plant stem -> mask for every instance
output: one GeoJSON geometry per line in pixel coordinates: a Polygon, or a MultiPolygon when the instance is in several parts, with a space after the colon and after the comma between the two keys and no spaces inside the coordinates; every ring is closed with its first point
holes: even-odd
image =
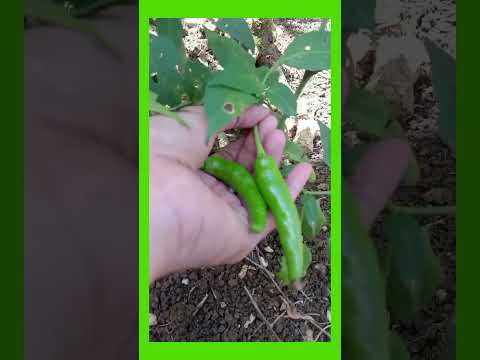
{"type": "Polygon", "coordinates": [[[294,94],[297,100],[298,100],[304,89],[304,88],[308,82],[309,79],[319,71],[314,71],[306,70],[302,79],[294,94]]]}
{"type": "Polygon", "coordinates": [[[391,211],[405,214],[425,216],[446,215],[451,215],[456,216],[456,206],[435,206],[419,207],[407,206],[391,205],[388,207],[391,211]]]}
{"type": "Polygon", "coordinates": [[[331,192],[329,191],[312,191],[304,190],[303,193],[306,194],[314,195],[325,196],[330,196],[331,194],[331,192]]]}
{"type": "Polygon", "coordinates": [[[280,65],[277,60],[272,66],[271,66],[265,75],[264,79],[262,80],[262,84],[265,85],[266,81],[268,78],[280,65]]]}
{"type": "Polygon", "coordinates": [[[262,144],[258,128],[258,125],[255,125],[254,129],[254,133],[255,141],[257,152],[257,157],[265,156],[266,154],[262,144]]]}

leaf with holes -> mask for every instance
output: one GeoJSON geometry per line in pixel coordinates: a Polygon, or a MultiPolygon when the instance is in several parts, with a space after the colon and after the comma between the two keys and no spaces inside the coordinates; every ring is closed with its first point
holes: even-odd
{"type": "Polygon", "coordinates": [[[395,319],[410,319],[424,306],[430,301],[441,279],[441,273],[440,264],[431,247],[429,238],[424,230],[414,218],[408,215],[400,214],[391,214],[384,223],[384,233],[390,244],[392,254],[388,279],[387,294],[388,301],[395,319]]]}
{"type": "Polygon", "coordinates": [[[205,88],[209,79],[210,75],[210,70],[205,66],[199,62],[190,60],[182,67],[184,76],[183,76],[181,84],[191,103],[196,104],[200,103],[203,99],[205,88]]]}
{"type": "Polygon", "coordinates": [[[377,253],[372,241],[369,239],[367,230],[360,221],[358,206],[351,191],[343,181],[342,184],[342,268],[342,351],[345,359],[354,360],[382,360],[389,359],[389,349],[388,342],[389,336],[384,283],[378,262],[377,253]],[[368,331],[364,328],[368,323],[368,331]]]}
{"type": "Polygon", "coordinates": [[[439,132],[442,139],[451,149],[455,154],[456,148],[456,62],[449,54],[426,38],[425,44],[431,60],[432,72],[432,78],[434,93],[439,102],[440,111],[439,120],[439,132]]]}
{"type": "Polygon", "coordinates": [[[219,29],[224,32],[229,34],[233,38],[253,53],[255,50],[255,45],[253,37],[249,27],[247,23],[244,19],[240,18],[229,18],[227,19],[220,19],[216,24],[219,29]]]}
{"type": "Polygon", "coordinates": [[[302,222],[302,233],[304,237],[308,240],[313,240],[317,238],[321,231],[322,226],[325,224],[325,217],[318,201],[313,195],[309,194],[303,194],[301,201],[303,205],[301,212],[302,222]]]}
{"type": "Polygon", "coordinates": [[[182,28],[180,19],[158,19],[156,22],[157,35],[150,34],[150,90],[154,92],[158,95],[158,101],[163,104],[172,107],[178,105],[182,102],[182,97],[186,92],[182,84],[182,76],[181,71],[182,67],[187,61],[182,39],[182,28]]]}
{"type": "Polygon", "coordinates": [[[323,150],[323,160],[326,164],[326,165],[330,167],[330,151],[331,133],[330,128],[329,128],[324,124],[320,121],[318,121],[319,126],[320,130],[320,134],[323,150]]]}
{"type": "MultiPolygon", "coordinates": [[[[271,86],[278,82],[280,75],[280,71],[277,69],[272,71],[266,80],[265,83],[267,86],[271,86]]],[[[262,82],[269,70],[270,69],[266,66],[260,66],[262,67],[255,68],[256,75],[260,82],[262,82]]]]}
{"type": "Polygon", "coordinates": [[[266,97],[269,102],[283,114],[287,116],[295,116],[297,112],[297,100],[290,88],[285,85],[281,83],[276,83],[269,87],[266,92],[266,97]]]}
{"type": "Polygon", "coordinates": [[[308,161],[308,158],[306,157],[304,148],[300,145],[290,140],[287,140],[284,152],[285,155],[289,160],[297,162],[308,161]]]}
{"type": "Polygon", "coordinates": [[[233,89],[219,86],[215,86],[213,87],[207,86],[205,93],[204,102],[208,121],[207,141],[219,130],[231,122],[234,118],[238,116],[248,107],[258,102],[256,98],[252,96],[233,89]]]}
{"type": "Polygon", "coordinates": [[[347,0],[342,2],[342,30],[346,32],[355,32],[361,29],[368,29],[373,30],[375,26],[375,14],[376,0],[347,0]]]}
{"type": "Polygon", "coordinates": [[[229,67],[222,71],[213,72],[208,83],[208,86],[223,86],[227,87],[258,97],[261,95],[264,90],[264,86],[263,85],[256,75],[253,68],[248,72],[240,72],[235,68],[229,67]]]}
{"type": "Polygon", "coordinates": [[[238,43],[231,39],[220,35],[210,30],[205,30],[208,40],[208,47],[213,50],[215,56],[224,69],[229,68],[236,69],[239,73],[251,71],[254,69],[254,58],[238,44],[238,43]]]}
{"type": "Polygon", "coordinates": [[[353,87],[350,91],[346,108],[346,115],[347,119],[357,131],[380,137],[384,135],[391,113],[385,98],[371,93],[366,90],[353,87]]]}
{"type": "Polygon", "coordinates": [[[330,32],[323,30],[298,35],[287,48],[284,53],[279,59],[277,63],[286,65],[301,69],[317,71],[330,69],[330,32]]]}

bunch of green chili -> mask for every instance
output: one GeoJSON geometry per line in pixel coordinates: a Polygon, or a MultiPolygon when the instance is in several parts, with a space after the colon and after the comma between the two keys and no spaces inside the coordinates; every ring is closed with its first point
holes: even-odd
{"type": "Polygon", "coordinates": [[[243,201],[248,211],[252,231],[259,233],[263,231],[267,223],[267,206],[271,211],[275,221],[284,255],[281,260],[281,269],[277,276],[286,284],[293,283],[295,287],[300,287],[300,280],[304,277],[311,260],[310,250],[303,244],[301,221],[296,207],[287,185],[274,159],[265,152],[262,144],[257,126],[255,126],[254,132],[257,154],[254,166],[254,176],[243,166],[233,161],[227,160],[217,155],[210,156],[204,163],[203,170],[221,180],[235,190],[243,201]]]}

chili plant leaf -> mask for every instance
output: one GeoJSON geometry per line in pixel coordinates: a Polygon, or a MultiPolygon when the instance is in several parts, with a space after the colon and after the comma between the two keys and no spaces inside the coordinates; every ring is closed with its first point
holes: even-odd
{"type": "Polygon", "coordinates": [[[425,231],[413,217],[403,214],[391,214],[384,223],[384,233],[390,244],[392,254],[388,279],[387,294],[388,302],[391,308],[393,316],[397,319],[411,319],[415,314],[419,310],[430,301],[441,278],[441,272],[439,260],[434,254],[428,237],[425,231]]]}
{"type": "Polygon", "coordinates": [[[306,159],[304,148],[300,145],[290,140],[287,140],[286,145],[284,151],[285,156],[290,160],[292,161],[299,162],[305,161],[306,159]]]}
{"type": "Polygon", "coordinates": [[[355,32],[361,29],[368,29],[373,30],[375,25],[375,14],[376,0],[346,0],[342,2],[342,30],[346,32],[355,32]]]}
{"type": "Polygon", "coordinates": [[[236,40],[247,49],[251,50],[252,54],[255,50],[255,45],[253,37],[249,27],[247,23],[244,19],[240,18],[231,18],[227,19],[220,19],[215,25],[222,31],[229,34],[233,38],[236,40]]]}
{"type": "MultiPolygon", "coordinates": [[[[280,74],[280,72],[277,68],[276,70],[272,71],[264,83],[268,86],[270,86],[278,82],[280,74]]],[[[256,75],[260,82],[262,82],[269,70],[270,69],[266,66],[262,66],[255,69],[256,75]]]]}
{"type": "Polygon", "coordinates": [[[206,86],[210,76],[210,70],[200,62],[194,61],[189,60],[183,67],[182,65],[183,75],[181,85],[187,95],[189,99],[192,104],[197,104],[201,102],[203,98],[206,86]]]}
{"type": "Polygon", "coordinates": [[[304,237],[308,240],[313,240],[317,238],[321,231],[322,226],[325,224],[325,217],[317,199],[313,195],[309,194],[303,194],[302,197],[302,233],[304,237]]]}
{"type": "Polygon", "coordinates": [[[186,58],[183,46],[180,19],[161,19],[157,21],[157,35],[150,34],[150,90],[155,92],[158,96],[158,102],[172,107],[178,105],[182,102],[182,96],[185,97],[186,92],[182,85],[182,75],[181,73],[182,67],[186,62],[186,58]]]}
{"type": "Polygon", "coordinates": [[[386,311],[385,288],[378,262],[377,254],[372,241],[368,237],[367,230],[360,221],[357,204],[349,188],[344,183],[342,194],[342,345],[342,352],[345,358],[351,360],[390,360],[388,341],[389,337],[388,324],[388,316],[386,311]],[[368,330],[364,327],[368,324],[368,330]]]}
{"type": "Polygon", "coordinates": [[[348,99],[348,104],[346,107],[346,115],[347,119],[357,131],[380,137],[384,135],[391,113],[385,98],[371,93],[364,89],[355,88],[351,88],[348,99]]]}
{"type": "Polygon", "coordinates": [[[297,100],[290,88],[285,85],[281,83],[276,83],[269,87],[266,92],[266,96],[269,102],[279,110],[283,114],[287,116],[295,116],[297,112],[297,100]]]}
{"type": "Polygon", "coordinates": [[[238,43],[231,39],[220,35],[215,32],[209,30],[205,30],[208,40],[208,47],[213,50],[215,56],[223,67],[224,69],[229,68],[235,69],[240,73],[254,70],[254,58],[238,44],[238,43]]]}
{"type": "Polygon", "coordinates": [[[283,54],[278,60],[278,64],[282,64],[301,69],[321,71],[322,70],[330,69],[330,33],[324,30],[320,30],[298,35],[287,48],[283,54]]]}
{"type": "Polygon", "coordinates": [[[401,338],[397,334],[392,331],[393,332],[390,332],[389,340],[390,352],[390,359],[393,360],[409,360],[410,356],[408,351],[404,343],[401,338]]]}
{"type": "Polygon", "coordinates": [[[330,151],[331,133],[330,128],[329,128],[324,124],[320,121],[318,121],[320,132],[321,139],[323,150],[323,160],[330,168],[330,151]]]}
{"type": "Polygon", "coordinates": [[[216,86],[218,85],[227,87],[252,95],[259,97],[262,93],[264,89],[263,85],[256,75],[253,66],[249,72],[240,72],[235,68],[229,67],[222,71],[213,72],[207,86],[216,86]]]}
{"type": "Polygon", "coordinates": [[[446,52],[435,44],[430,40],[426,38],[425,44],[431,60],[432,72],[432,79],[434,92],[439,102],[440,111],[439,120],[439,132],[442,139],[451,149],[455,154],[456,148],[456,61],[446,52]]]}
{"type": "Polygon", "coordinates": [[[256,98],[252,96],[227,87],[215,86],[211,87],[207,86],[205,93],[204,101],[208,122],[207,141],[220,129],[232,121],[236,117],[240,115],[246,108],[258,102],[256,98]]]}
{"type": "Polygon", "coordinates": [[[157,100],[157,95],[151,91],[150,92],[150,104],[149,109],[150,111],[158,113],[163,114],[175,120],[180,124],[186,127],[189,127],[187,123],[176,113],[171,111],[165,106],[160,104],[157,100]]]}
{"type": "Polygon", "coordinates": [[[284,178],[287,178],[289,174],[293,169],[295,165],[291,164],[288,164],[281,167],[280,170],[281,173],[284,178]]]}

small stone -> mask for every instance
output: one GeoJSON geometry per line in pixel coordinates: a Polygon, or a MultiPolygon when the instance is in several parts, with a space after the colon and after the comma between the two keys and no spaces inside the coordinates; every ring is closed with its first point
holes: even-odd
{"type": "Polygon", "coordinates": [[[245,329],[249,327],[255,320],[256,319],[255,315],[251,314],[250,315],[249,319],[245,322],[244,327],[245,329]]]}
{"type": "Polygon", "coordinates": [[[226,307],[228,305],[224,302],[220,302],[220,306],[222,309],[226,307]]]}
{"type": "Polygon", "coordinates": [[[228,281],[228,285],[231,287],[234,287],[238,285],[238,281],[235,279],[231,279],[228,281]]]}
{"type": "Polygon", "coordinates": [[[307,341],[311,341],[315,340],[313,338],[313,330],[309,328],[306,329],[306,333],[305,340],[307,341]]]}
{"type": "Polygon", "coordinates": [[[181,283],[184,285],[188,285],[189,283],[189,279],[187,278],[183,278],[185,279],[182,279],[181,283]]]}
{"type": "Polygon", "coordinates": [[[239,271],[238,277],[241,279],[243,279],[246,275],[248,271],[248,265],[243,265],[240,272],[239,271]]]}
{"type": "Polygon", "coordinates": [[[438,289],[436,292],[436,296],[439,301],[442,302],[446,299],[447,295],[447,294],[446,290],[442,289],[438,289]]]}
{"type": "Polygon", "coordinates": [[[269,246],[267,246],[263,249],[268,253],[272,253],[275,251],[269,246]]]}
{"type": "Polygon", "coordinates": [[[268,267],[268,262],[261,256],[259,256],[259,259],[262,266],[266,268],[268,267]]]}
{"type": "Polygon", "coordinates": [[[328,226],[324,225],[322,227],[322,231],[326,232],[328,230],[328,226]]]}
{"type": "Polygon", "coordinates": [[[329,323],[331,322],[331,313],[329,308],[326,313],[326,316],[329,323]]]}
{"type": "Polygon", "coordinates": [[[322,275],[326,275],[327,271],[327,266],[325,264],[319,263],[320,264],[316,264],[314,267],[315,270],[319,271],[322,275]]]}
{"type": "Polygon", "coordinates": [[[153,326],[157,325],[157,318],[155,314],[149,313],[149,326],[153,326]]]}

